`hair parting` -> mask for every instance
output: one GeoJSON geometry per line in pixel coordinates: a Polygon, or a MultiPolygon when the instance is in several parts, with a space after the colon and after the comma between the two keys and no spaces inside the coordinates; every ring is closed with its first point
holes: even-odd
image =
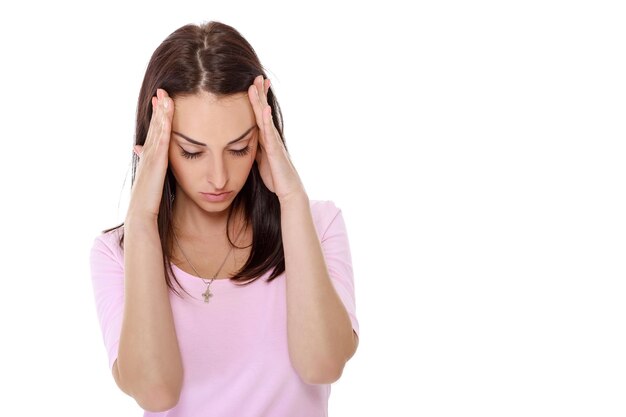
{"type": "MultiPolygon", "coordinates": [[[[148,64],[138,98],[134,144],[141,145],[145,143],[152,114],[151,99],[159,88],[166,90],[171,98],[199,93],[203,91],[222,97],[245,92],[259,74],[268,78],[253,48],[236,29],[220,22],[211,21],[199,25],[191,24],[183,26],[172,33],[156,48],[148,64]]],[[[245,184],[228,209],[227,229],[234,214],[241,212],[245,220],[245,228],[251,225],[253,233],[252,247],[248,260],[231,279],[239,285],[248,285],[272,269],[268,283],[285,271],[285,266],[280,217],[280,206],[277,196],[264,185],[255,160],[245,184]]],[[[168,287],[180,297],[171,279],[188,294],[176,277],[171,265],[173,242],[172,204],[176,187],[175,178],[168,166],[165,178],[157,222],[163,254],[163,266],[168,287]]],[[[287,149],[284,138],[282,112],[271,87],[267,94],[268,103],[273,110],[271,116],[282,141],[287,149]]],[[[119,244],[123,250],[123,223],[102,232],[107,233],[117,229],[121,232],[119,244]]],[[[131,188],[134,183],[138,158],[133,152],[131,188]]],[[[227,234],[230,244],[234,246],[231,237],[227,234]]]]}

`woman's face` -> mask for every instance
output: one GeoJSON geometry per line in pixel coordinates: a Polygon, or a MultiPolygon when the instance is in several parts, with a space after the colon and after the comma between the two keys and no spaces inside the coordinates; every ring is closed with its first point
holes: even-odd
{"type": "Polygon", "coordinates": [[[218,99],[212,94],[203,92],[195,95],[176,97],[174,101],[174,110],[169,150],[169,165],[178,184],[177,193],[184,193],[186,197],[205,210],[211,212],[222,211],[228,207],[245,183],[255,159],[258,139],[258,129],[254,113],[247,94],[241,93],[218,99]],[[211,196],[210,193],[227,193],[221,197],[211,196]]]}

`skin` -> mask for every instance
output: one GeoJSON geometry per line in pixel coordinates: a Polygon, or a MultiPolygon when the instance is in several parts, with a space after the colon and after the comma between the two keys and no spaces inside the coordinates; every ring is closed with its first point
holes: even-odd
{"type": "Polygon", "coordinates": [[[172,121],[172,131],[169,148],[169,165],[177,182],[174,209],[174,220],[175,228],[181,236],[193,236],[210,238],[224,234],[228,208],[245,183],[257,155],[259,133],[253,109],[246,93],[238,94],[224,98],[219,98],[206,92],[194,95],[179,97],[173,100],[175,109],[172,121]],[[228,198],[220,202],[208,202],[200,193],[219,193],[230,191],[228,198]],[[233,144],[227,144],[252,127],[253,129],[243,139],[233,144]],[[192,144],[177,133],[206,144],[206,146],[192,144]],[[184,157],[185,151],[187,156],[195,154],[193,158],[184,157]],[[241,154],[247,150],[247,154],[241,154]]]}
{"type": "MultiPolygon", "coordinates": [[[[333,286],[313,220],[308,196],[273,123],[266,94],[271,82],[258,75],[246,94],[235,95],[220,99],[204,93],[172,100],[161,88],[153,99],[153,120],[140,164],[127,219],[131,237],[134,226],[138,236],[148,230],[154,242],[155,252],[159,251],[155,225],[163,182],[165,164],[170,163],[178,183],[174,211],[174,223],[185,236],[208,236],[224,235],[226,221],[226,210],[243,185],[254,160],[258,163],[260,173],[265,186],[277,196],[280,203],[282,236],[285,257],[288,343],[291,362],[303,380],[311,384],[333,383],[340,377],[346,362],[353,356],[358,345],[358,338],[353,330],[347,311],[333,286]],[[203,201],[198,192],[219,192],[225,190],[234,190],[228,201],[216,203],[203,201]],[[247,130],[255,121],[258,128],[254,136],[235,145],[225,146],[228,142],[247,130]],[[170,129],[208,144],[200,149],[170,133],[170,129]],[[229,154],[231,150],[245,148],[247,143],[254,148],[253,156],[239,157],[229,154]],[[180,155],[182,147],[191,152],[202,151],[200,158],[188,160],[180,155]],[[162,152],[167,145],[168,155],[162,152]]],[[[156,328],[153,337],[133,351],[135,344],[129,343],[126,349],[146,363],[161,363],[161,357],[178,358],[179,354],[174,347],[175,333],[169,329],[166,336],[158,334],[162,329],[156,328]],[[153,340],[161,341],[157,347],[161,350],[148,359],[140,355],[145,346],[154,346],[153,340]],[[170,340],[172,345],[164,354],[160,347],[164,338],[170,340]]],[[[130,268],[137,259],[137,276],[141,274],[154,256],[138,250],[127,258],[130,268]]],[[[154,368],[161,374],[154,377],[155,381],[169,381],[183,370],[154,368]]],[[[170,397],[177,398],[181,387],[175,387],[170,397]]],[[[153,317],[155,313],[151,311],[136,317],[153,317]]],[[[138,146],[134,149],[140,156],[144,150],[138,146]]],[[[134,305],[143,306],[149,302],[141,300],[134,305]]],[[[135,298],[140,298],[144,292],[137,290],[135,298]]],[[[160,296],[166,297],[166,289],[161,289],[160,296]]],[[[146,239],[137,237],[137,246],[146,239]]],[[[165,312],[156,312],[169,319],[165,312]]],[[[159,264],[154,262],[155,274],[159,264]]],[[[154,369],[147,366],[138,369],[154,369]]]]}

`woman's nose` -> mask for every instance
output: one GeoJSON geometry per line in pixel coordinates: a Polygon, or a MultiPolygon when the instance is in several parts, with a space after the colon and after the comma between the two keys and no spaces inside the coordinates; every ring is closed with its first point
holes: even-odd
{"type": "Polygon", "coordinates": [[[217,192],[223,191],[226,185],[227,179],[227,169],[226,165],[221,156],[215,156],[212,160],[208,169],[208,182],[212,184],[215,189],[214,191],[217,192]]]}

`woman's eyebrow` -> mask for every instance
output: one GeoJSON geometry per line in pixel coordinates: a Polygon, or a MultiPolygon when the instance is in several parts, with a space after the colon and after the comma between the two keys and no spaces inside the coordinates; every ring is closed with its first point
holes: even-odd
{"type": "MultiPolygon", "coordinates": [[[[206,144],[193,139],[181,133],[174,131],[171,132],[181,137],[191,143],[196,145],[207,146],[206,144]]],[[[255,125],[246,130],[242,135],[241,135],[237,138],[229,142],[228,142],[227,146],[232,144],[241,140],[252,130],[257,126],[255,125]]]]}

